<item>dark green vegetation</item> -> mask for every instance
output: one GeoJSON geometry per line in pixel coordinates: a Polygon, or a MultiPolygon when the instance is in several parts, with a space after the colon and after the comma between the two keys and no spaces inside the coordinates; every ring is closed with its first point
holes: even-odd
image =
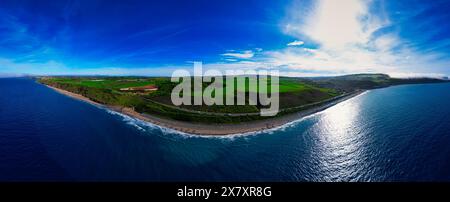
{"type": "MultiPolygon", "coordinates": [[[[234,91],[234,95],[241,94],[245,95],[247,101],[245,105],[216,105],[210,106],[204,105],[174,106],[171,101],[170,94],[177,83],[170,82],[170,79],[166,77],[125,77],[40,77],[39,82],[48,85],[82,95],[94,101],[105,105],[127,107],[134,108],[137,112],[150,114],[183,121],[213,123],[233,123],[256,120],[266,118],[258,115],[261,108],[268,108],[268,106],[263,106],[259,103],[256,105],[248,105],[249,92],[258,92],[259,88],[256,86],[249,88],[251,84],[245,79],[245,85],[239,86],[236,79],[234,82],[237,87],[234,91]],[[120,89],[122,88],[146,86],[152,85],[157,86],[159,90],[143,93],[127,92],[120,89]]],[[[279,77],[280,112],[278,116],[285,114],[303,110],[307,108],[319,105],[323,102],[331,100],[345,94],[360,90],[378,88],[393,85],[415,83],[444,82],[443,80],[433,79],[395,79],[383,74],[360,74],[335,77],[307,78],[301,78],[279,77]]],[[[221,86],[223,91],[213,92],[213,94],[222,93],[227,96],[225,89],[228,83],[224,81],[221,86]]],[[[199,96],[201,92],[195,92],[191,94],[192,101],[195,96],[199,96]]],[[[204,89],[211,83],[203,83],[202,88],[204,89]]],[[[270,77],[266,82],[271,83],[270,77]]],[[[269,89],[269,93],[274,90],[276,89],[269,89]]]]}
{"type": "Polygon", "coordinates": [[[336,89],[342,91],[349,92],[360,89],[364,90],[366,89],[370,89],[387,87],[393,85],[410,84],[431,83],[446,82],[446,80],[430,78],[410,78],[406,79],[392,78],[385,74],[355,74],[353,75],[347,75],[334,77],[330,77],[312,78],[313,82],[322,87],[336,89]]]}

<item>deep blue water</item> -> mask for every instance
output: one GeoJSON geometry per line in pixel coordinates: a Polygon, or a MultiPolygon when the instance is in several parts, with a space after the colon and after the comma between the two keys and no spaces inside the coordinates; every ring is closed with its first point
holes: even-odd
{"type": "Polygon", "coordinates": [[[174,181],[190,180],[199,181],[337,181],[450,181],[450,84],[405,85],[373,90],[314,115],[277,130],[252,135],[216,138],[193,137],[161,129],[65,96],[25,78],[0,79],[0,181],[44,180],[48,181],[61,180],[77,181],[117,180],[174,181]]]}

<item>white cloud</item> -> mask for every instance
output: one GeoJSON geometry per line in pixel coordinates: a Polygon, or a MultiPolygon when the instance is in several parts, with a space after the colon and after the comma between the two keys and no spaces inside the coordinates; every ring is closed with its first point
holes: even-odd
{"type": "MultiPolygon", "coordinates": [[[[395,75],[408,76],[429,75],[430,69],[439,72],[448,72],[450,61],[444,61],[439,53],[430,52],[423,55],[420,50],[416,50],[393,31],[379,31],[392,23],[382,9],[374,9],[371,0],[316,0],[312,7],[307,7],[305,1],[295,1],[288,10],[286,18],[281,24],[282,32],[296,38],[282,50],[264,50],[260,48],[240,51],[236,50],[228,50],[222,54],[224,63],[203,64],[205,68],[233,69],[240,68],[256,69],[261,68],[277,68],[285,70],[291,75],[328,75],[369,72],[391,73],[395,75]],[[312,44],[313,48],[303,46],[305,40],[308,44],[312,44]]],[[[16,63],[12,60],[0,59],[0,73],[13,72],[19,73],[50,72],[54,74],[68,73],[73,74],[135,75],[170,75],[172,70],[179,68],[191,68],[191,65],[156,68],[124,68],[118,67],[81,69],[68,68],[53,61],[45,63],[16,63]]]]}
{"type": "Polygon", "coordinates": [[[130,76],[160,76],[164,75],[169,76],[171,75],[173,71],[179,68],[185,68],[183,69],[192,68],[189,66],[158,67],[138,67],[134,68],[114,67],[104,67],[82,68],[79,67],[75,68],[68,67],[62,63],[53,60],[42,62],[17,62],[11,59],[7,58],[0,58],[0,77],[11,77],[27,75],[104,75],[117,76],[121,75],[130,76]]]}
{"type": "Polygon", "coordinates": [[[225,58],[226,61],[233,62],[237,62],[238,60],[234,58],[225,58]]]}
{"type": "Polygon", "coordinates": [[[305,4],[300,1],[294,2],[287,13],[286,19],[282,23],[282,29],[286,34],[309,41],[317,45],[315,49],[291,46],[285,49],[265,52],[265,60],[273,65],[300,71],[308,71],[346,73],[371,72],[426,72],[431,63],[434,69],[441,68],[450,65],[450,62],[441,61],[437,62],[440,54],[421,54],[412,48],[393,31],[379,31],[385,27],[392,24],[382,8],[376,9],[370,0],[318,0],[313,6],[306,9],[305,4]]]}
{"type": "Polygon", "coordinates": [[[303,41],[295,40],[295,41],[288,43],[287,46],[300,46],[304,44],[304,42],[303,41]]]}
{"type": "Polygon", "coordinates": [[[246,59],[253,63],[232,62],[221,64],[209,64],[208,67],[218,67],[222,69],[245,68],[276,68],[286,72],[291,75],[334,75],[354,73],[391,73],[395,75],[435,75],[430,73],[431,69],[438,72],[448,72],[447,68],[450,66],[450,61],[442,60],[442,54],[430,52],[426,54],[414,48],[411,44],[400,37],[395,30],[385,28],[394,25],[390,20],[382,4],[376,4],[371,0],[318,0],[313,2],[312,6],[302,1],[294,1],[287,12],[286,17],[281,23],[282,32],[296,38],[293,42],[287,44],[285,48],[278,50],[270,50],[258,51],[256,55],[251,51],[229,51],[222,55],[232,59],[246,59]],[[313,47],[302,47],[305,41],[313,47]]]}
{"type": "Polygon", "coordinates": [[[44,62],[17,62],[11,59],[7,58],[0,58],[0,74],[14,74],[18,75],[29,74],[40,74],[43,72],[53,73],[60,72],[58,73],[67,72],[70,70],[65,65],[56,61],[51,60],[44,62]]]}
{"type": "Polygon", "coordinates": [[[253,57],[254,55],[253,51],[249,50],[245,50],[247,51],[237,52],[230,52],[222,54],[220,55],[224,56],[237,58],[242,59],[249,59],[253,57]]]}
{"type": "Polygon", "coordinates": [[[319,2],[313,15],[308,20],[304,26],[303,32],[312,39],[327,47],[340,47],[356,43],[364,43],[367,39],[369,34],[363,31],[361,21],[358,19],[367,13],[367,7],[363,2],[358,0],[346,0],[334,1],[324,0],[319,2]]]}

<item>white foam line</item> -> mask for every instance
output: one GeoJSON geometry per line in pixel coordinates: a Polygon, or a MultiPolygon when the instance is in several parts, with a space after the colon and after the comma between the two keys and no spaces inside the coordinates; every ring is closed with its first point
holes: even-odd
{"type": "Polygon", "coordinates": [[[193,137],[199,135],[191,134],[187,133],[168,128],[155,124],[138,119],[119,112],[109,109],[106,107],[99,107],[102,109],[106,110],[108,113],[122,117],[124,122],[130,125],[134,126],[138,129],[142,131],[147,131],[144,127],[151,129],[157,129],[164,133],[165,134],[176,134],[184,136],[193,137]]]}
{"type": "Polygon", "coordinates": [[[365,94],[369,92],[369,90],[367,90],[361,93],[342,102],[336,104],[324,110],[311,114],[289,122],[279,126],[273,128],[256,131],[251,132],[234,134],[226,135],[227,136],[248,136],[255,135],[263,133],[267,133],[271,134],[276,131],[283,131],[288,128],[294,126],[300,122],[304,121],[304,120],[321,114],[326,112],[327,110],[331,108],[345,103],[349,101],[365,94]]]}
{"type": "MultiPolygon", "coordinates": [[[[204,138],[223,139],[232,140],[236,138],[242,138],[249,137],[261,134],[272,134],[277,131],[284,131],[288,128],[292,127],[308,118],[319,115],[323,113],[327,110],[331,108],[331,107],[321,111],[308,115],[284,124],[273,128],[250,132],[224,135],[204,135],[194,134],[183,132],[141,120],[113,110],[103,106],[99,106],[95,105],[96,106],[107,111],[108,113],[122,117],[124,122],[135,127],[141,131],[147,131],[143,126],[152,129],[156,129],[160,130],[163,134],[178,135],[185,138],[204,138]]],[[[342,104],[362,95],[366,94],[368,91],[362,93],[344,101],[337,104],[332,107],[342,104]]]]}

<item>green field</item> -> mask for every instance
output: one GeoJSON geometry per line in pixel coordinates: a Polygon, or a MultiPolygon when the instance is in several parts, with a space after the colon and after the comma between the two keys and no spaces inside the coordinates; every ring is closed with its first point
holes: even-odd
{"type": "Polygon", "coordinates": [[[155,85],[158,80],[159,79],[150,79],[128,78],[52,78],[51,80],[54,82],[69,84],[88,87],[108,89],[115,90],[119,90],[120,88],[135,87],[149,85],[155,85]]]}
{"type": "MultiPolygon", "coordinates": [[[[248,79],[238,85],[237,78],[233,83],[235,88],[231,95],[225,91],[228,84],[225,78],[219,88],[212,92],[213,96],[221,94],[228,96],[244,95],[246,99],[245,105],[186,105],[176,106],[172,104],[171,95],[172,89],[179,83],[172,83],[168,77],[42,77],[37,80],[41,83],[82,95],[96,102],[112,106],[130,107],[141,113],[145,113],[177,120],[195,122],[218,123],[235,123],[266,118],[255,114],[263,108],[269,108],[258,103],[254,105],[249,105],[250,93],[261,93],[258,84],[250,83],[248,79]],[[157,86],[158,90],[149,92],[141,93],[122,91],[121,88],[138,87],[147,85],[157,86]]],[[[303,109],[303,106],[310,106],[335,97],[347,92],[351,92],[362,89],[370,89],[400,84],[415,83],[442,82],[441,80],[431,79],[395,79],[383,74],[360,74],[335,77],[301,78],[279,77],[279,85],[273,89],[269,88],[268,93],[278,90],[280,103],[280,111],[279,115],[294,112],[303,109]]],[[[202,92],[198,91],[191,94],[191,101],[196,96],[200,96],[202,92]]],[[[202,90],[206,88],[212,83],[202,83],[202,90]]],[[[265,82],[271,84],[270,76],[265,82]]],[[[193,77],[191,83],[193,89],[193,77]]],[[[227,101],[224,96],[224,104],[227,101]]]]}
{"type": "MultiPolygon", "coordinates": [[[[249,105],[248,101],[249,97],[249,92],[259,92],[259,84],[251,84],[247,78],[243,85],[238,85],[237,79],[234,80],[235,89],[232,94],[227,94],[226,90],[227,84],[226,79],[223,80],[221,87],[212,93],[213,96],[223,93],[223,95],[230,96],[241,94],[246,96],[246,101],[245,105],[188,105],[174,106],[171,101],[170,96],[172,89],[179,83],[172,83],[168,77],[151,78],[147,77],[45,77],[38,80],[42,83],[83,95],[94,101],[108,105],[130,107],[134,108],[137,112],[147,113],[174,119],[187,121],[229,123],[247,121],[264,118],[252,115],[233,117],[221,115],[217,116],[214,114],[232,114],[255,113],[259,112],[261,108],[266,108],[269,106],[255,105],[249,105]],[[147,85],[154,85],[158,87],[157,91],[145,93],[140,93],[126,92],[119,90],[123,88],[145,86],[147,85]]],[[[280,97],[281,108],[289,108],[316,102],[334,97],[340,94],[337,90],[317,86],[294,79],[280,77],[279,84],[275,89],[268,88],[268,94],[278,89],[280,97]]],[[[203,91],[191,93],[191,99],[193,100],[195,96],[200,96],[203,91]]],[[[202,88],[203,90],[212,83],[203,83],[202,88]]],[[[265,81],[270,85],[272,80],[270,78],[265,81]]]]}

